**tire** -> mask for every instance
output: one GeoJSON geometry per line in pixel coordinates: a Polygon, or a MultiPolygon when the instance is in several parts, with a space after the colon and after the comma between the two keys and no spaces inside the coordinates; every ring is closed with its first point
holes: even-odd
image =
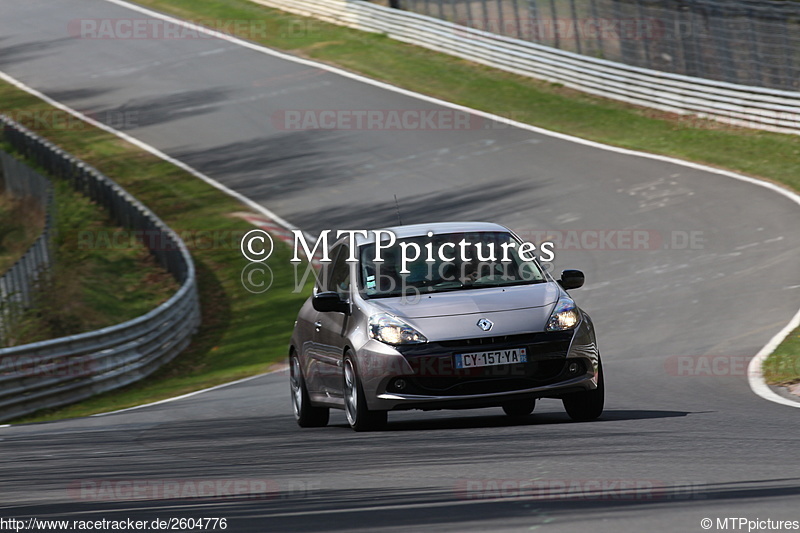
{"type": "Polygon", "coordinates": [[[372,411],[368,409],[365,397],[352,355],[348,354],[344,356],[343,367],[343,387],[346,417],[351,428],[358,432],[375,430],[384,427],[387,421],[387,411],[372,411]]]}
{"type": "Polygon", "coordinates": [[[293,409],[296,421],[299,426],[304,428],[313,427],[323,427],[327,425],[329,420],[329,408],[320,407],[316,407],[311,404],[308,393],[302,373],[299,360],[293,353],[290,357],[290,383],[293,409]]]}
{"type": "Polygon", "coordinates": [[[536,402],[536,399],[523,399],[507,403],[502,405],[502,408],[506,415],[516,418],[528,417],[534,410],[536,402]]]}
{"type": "Polygon", "coordinates": [[[604,380],[602,363],[599,363],[598,381],[597,388],[592,390],[572,394],[563,398],[562,401],[566,411],[570,418],[575,421],[588,421],[596,419],[602,414],[604,407],[604,380]]]}

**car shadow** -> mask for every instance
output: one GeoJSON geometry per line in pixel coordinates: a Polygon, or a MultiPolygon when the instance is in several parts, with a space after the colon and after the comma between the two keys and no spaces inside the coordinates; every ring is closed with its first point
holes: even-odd
{"type": "MultiPolygon", "coordinates": [[[[526,417],[510,417],[503,414],[493,415],[461,416],[429,418],[421,418],[417,420],[402,420],[392,421],[390,416],[388,424],[381,431],[387,432],[398,431],[420,431],[458,429],[471,429],[501,427],[571,424],[599,423],[617,421],[684,417],[696,413],[681,411],[651,410],[606,410],[600,418],[591,422],[576,422],[570,419],[566,413],[547,412],[543,413],[534,413],[526,417]]],[[[348,424],[330,424],[330,427],[349,428],[348,424]]]]}

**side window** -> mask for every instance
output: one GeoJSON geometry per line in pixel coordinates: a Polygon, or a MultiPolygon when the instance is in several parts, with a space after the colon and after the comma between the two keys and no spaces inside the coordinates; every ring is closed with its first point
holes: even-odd
{"type": "Polygon", "coordinates": [[[350,295],[350,266],[347,260],[349,253],[349,248],[345,245],[339,246],[331,271],[330,278],[328,283],[327,290],[331,291],[335,291],[344,299],[349,299],[350,295]]]}
{"type": "MultiPolygon", "coordinates": [[[[329,262],[325,263],[321,263],[318,271],[314,270],[314,275],[316,280],[315,285],[315,293],[328,291],[328,285],[333,264],[333,262],[329,262]]],[[[335,258],[335,251],[331,251],[329,257],[335,258]]],[[[311,265],[308,266],[312,268],[311,265]]]]}

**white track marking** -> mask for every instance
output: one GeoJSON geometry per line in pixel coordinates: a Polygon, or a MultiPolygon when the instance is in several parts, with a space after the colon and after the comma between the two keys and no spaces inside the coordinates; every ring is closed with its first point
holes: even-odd
{"type": "Polygon", "coordinates": [[[750,386],[754,393],[763,398],[777,403],[793,407],[800,407],[798,402],[781,396],[772,391],[765,382],[762,372],[762,365],[769,355],[773,353],[780,343],[790,335],[793,330],[800,326],[800,311],[797,313],[786,327],[779,332],[753,357],[748,366],[748,381],[750,386]]]}
{"type": "Polygon", "coordinates": [[[288,366],[282,366],[271,371],[253,376],[248,377],[200,390],[154,402],[108,412],[94,414],[90,417],[97,417],[126,412],[148,407],[164,404],[179,400],[185,399],[193,396],[238,384],[275,373],[284,372],[288,369],[288,366]]]}
{"type": "MultiPolygon", "coordinates": [[[[444,107],[470,113],[477,116],[543,135],[620,154],[656,160],[728,177],[769,189],[789,199],[800,206],[800,195],[781,186],[737,173],[671,157],[616,147],[530,125],[421,94],[322,63],[297,57],[210,29],[193,24],[196,31],[230,42],[251,50],[285,60],[323,70],[376,87],[444,107]]],[[[102,130],[115,135],[152,154],[175,165],[289,229],[298,229],[260,204],[233,190],[188,165],[133,137],[95,120],[53,99],[0,71],[1,79],[102,130]]],[[[786,399],[775,393],[764,382],[759,365],[800,323],[800,309],[790,323],[770,340],[753,359],[748,368],[748,381],[753,392],[762,398],[781,404],[800,408],[800,403],[786,399]]],[[[158,19],[176,24],[187,24],[183,20],[120,0],[102,0],[106,2],[158,19]]],[[[174,399],[183,398],[189,395],[184,395],[174,399]]]]}

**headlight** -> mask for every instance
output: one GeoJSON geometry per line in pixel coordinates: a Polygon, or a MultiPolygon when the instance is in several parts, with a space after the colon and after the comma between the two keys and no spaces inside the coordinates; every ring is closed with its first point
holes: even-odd
{"type": "Polygon", "coordinates": [[[575,303],[570,299],[566,298],[562,298],[557,303],[549,319],[546,327],[546,331],[561,331],[573,329],[578,323],[580,319],[575,303]]]}
{"type": "Polygon", "coordinates": [[[370,317],[369,322],[369,331],[372,338],[391,345],[406,344],[427,343],[427,338],[415,329],[398,318],[386,313],[380,313],[370,317]]]}

